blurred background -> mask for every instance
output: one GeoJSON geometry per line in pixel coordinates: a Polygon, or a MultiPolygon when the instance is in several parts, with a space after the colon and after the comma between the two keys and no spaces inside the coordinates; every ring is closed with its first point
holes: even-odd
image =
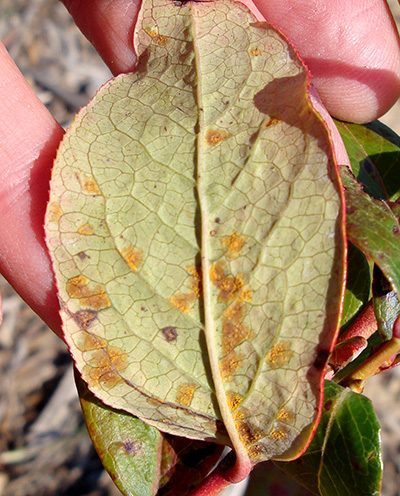
{"type": "MultiPolygon", "coordinates": [[[[4,318],[0,332],[0,496],[116,496],[120,495],[95,454],[83,423],[72,375],[72,364],[65,346],[22,301],[0,275],[0,289],[3,299],[4,318]]],[[[71,122],[75,113],[92,97],[99,86],[112,76],[91,46],[75,26],[65,8],[56,0],[0,0],[0,37],[14,60],[41,100],[64,128],[71,122]]],[[[400,367],[392,371],[373,378],[364,393],[371,398],[382,425],[385,471],[382,495],[387,496],[400,496],[400,367]]],[[[400,103],[380,120],[400,134],[400,103]]],[[[396,0],[389,0],[396,21],[400,22],[400,8],[396,0]]]]}

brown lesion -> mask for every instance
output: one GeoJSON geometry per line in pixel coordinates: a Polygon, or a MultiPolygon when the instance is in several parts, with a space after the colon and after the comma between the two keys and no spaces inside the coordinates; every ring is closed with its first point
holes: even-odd
{"type": "Polygon", "coordinates": [[[232,376],[239,367],[244,359],[243,355],[239,354],[233,351],[227,355],[220,360],[219,365],[221,376],[223,381],[228,382],[232,380],[232,376]]]}
{"type": "Polygon", "coordinates": [[[169,300],[173,306],[174,306],[184,313],[187,313],[197,298],[197,296],[193,293],[178,293],[170,298],[169,300]]]}
{"type": "Polygon", "coordinates": [[[73,316],[74,319],[81,328],[85,329],[89,328],[92,323],[96,320],[97,316],[97,311],[87,309],[85,310],[81,310],[74,313],[73,316]]]}
{"type": "Polygon", "coordinates": [[[91,356],[82,370],[82,375],[85,381],[91,386],[100,385],[107,389],[111,389],[117,384],[123,382],[123,378],[121,376],[121,372],[125,370],[128,365],[128,355],[119,347],[108,345],[104,340],[92,336],[91,342],[86,350],[81,351],[92,351],[91,356]],[[97,347],[93,348],[97,339],[98,341],[97,347]]]}
{"type": "Polygon", "coordinates": [[[277,342],[269,351],[266,357],[266,362],[270,367],[274,369],[283,367],[287,365],[293,355],[293,351],[291,351],[291,342],[277,342]]]}
{"type": "Polygon", "coordinates": [[[224,356],[228,355],[232,350],[248,338],[250,333],[249,329],[243,324],[245,305],[241,300],[237,301],[227,310],[222,318],[222,336],[221,340],[222,354],[224,356]]]}
{"type": "Polygon", "coordinates": [[[101,191],[97,183],[93,177],[89,177],[81,173],[80,174],[76,174],[78,180],[81,186],[82,192],[83,192],[90,195],[100,195],[101,191]]]}
{"type": "Polygon", "coordinates": [[[230,260],[236,259],[240,254],[242,250],[248,241],[248,237],[235,232],[228,236],[224,236],[221,238],[221,242],[226,251],[226,257],[230,260]]]}
{"type": "Polygon", "coordinates": [[[178,386],[178,390],[176,399],[179,404],[183,406],[190,406],[193,399],[194,394],[196,387],[196,385],[192,383],[185,383],[178,386]]]}
{"type": "Polygon", "coordinates": [[[49,222],[55,222],[59,220],[63,214],[63,212],[59,203],[57,202],[50,202],[47,208],[47,218],[49,222]]]}
{"type": "Polygon", "coordinates": [[[205,141],[208,145],[212,146],[215,146],[219,144],[227,139],[231,136],[230,133],[223,129],[210,129],[206,132],[205,137],[205,141]]]}
{"type": "Polygon", "coordinates": [[[178,333],[176,327],[172,326],[167,326],[163,328],[162,327],[161,331],[166,340],[170,343],[176,341],[178,337],[178,333]]]}
{"type": "Polygon", "coordinates": [[[143,252],[142,250],[131,245],[121,250],[121,254],[127,264],[133,271],[137,271],[143,260],[143,252]]]}
{"type": "Polygon", "coordinates": [[[67,294],[72,298],[79,299],[79,304],[86,309],[99,310],[111,307],[111,303],[103,285],[91,285],[86,277],[82,275],[79,275],[68,280],[66,287],[67,294]]]}

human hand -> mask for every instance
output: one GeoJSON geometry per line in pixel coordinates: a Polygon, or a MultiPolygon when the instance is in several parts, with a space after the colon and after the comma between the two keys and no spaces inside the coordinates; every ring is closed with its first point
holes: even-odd
{"type": "MultiPolygon", "coordinates": [[[[44,240],[43,223],[51,165],[63,133],[61,128],[34,94],[7,54],[5,48],[0,46],[0,270],[32,308],[60,335],[61,330],[55,284],[44,240]]],[[[259,10],[289,37],[309,66],[314,75],[314,82],[325,104],[331,113],[345,120],[370,121],[382,114],[396,101],[400,92],[400,56],[399,43],[384,0],[330,0],[329,5],[323,0],[256,0],[259,10]]],[[[93,43],[114,74],[130,71],[136,63],[132,45],[133,26],[138,10],[138,3],[131,0],[64,0],[79,27],[93,43]]]]}

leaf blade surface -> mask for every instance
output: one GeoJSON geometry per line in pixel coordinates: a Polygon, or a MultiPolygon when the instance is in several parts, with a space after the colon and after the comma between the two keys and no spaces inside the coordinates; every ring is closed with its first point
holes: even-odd
{"type": "Polygon", "coordinates": [[[91,104],[81,112],[62,145],[53,174],[51,198],[47,215],[47,238],[58,280],[66,338],[81,372],[90,389],[106,403],[130,412],[163,431],[198,439],[212,439],[246,451],[255,463],[265,459],[295,457],[304,447],[318,417],[323,370],[337,327],[342,292],[344,248],[340,188],[330,149],[329,134],[307,99],[307,72],[283,37],[266,25],[257,24],[244,6],[224,1],[213,3],[189,3],[178,7],[160,0],[143,4],[135,37],[140,62],[136,74],[119,77],[106,84],[91,104]]]}

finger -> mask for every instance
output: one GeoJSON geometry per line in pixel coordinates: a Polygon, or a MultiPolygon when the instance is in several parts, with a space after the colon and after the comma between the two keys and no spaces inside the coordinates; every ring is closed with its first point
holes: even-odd
{"type": "Polygon", "coordinates": [[[63,131],[39,100],[9,56],[4,46],[0,42],[0,236],[0,270],[26,302],[30,305],[51,328],[60,334],[59,306],[50,262],[44,240],[43,221],[48,192],[51,165],[63,131]]]}
{"type": "Polygon", "coordinates": [[[140,0],[62,0],[73,17],[76,23],[83,33],[95,47],[114,75],[121,73],[133,71],[136,63],[136,56],[133,47],[133,33],[140,5],[140,0]]]}
{"type": "Polygon", "coordinates": [[[313,82],[325,105],[331,114],[343,120],[358,122],[369,122],[384,114],[396,101],[400,95],[400,47],[398,35],[385,0],[329,0],[268,0],[254,0],[257,6],[266,19],[277,27],[290,39],[313,74],[313,82]]]}

